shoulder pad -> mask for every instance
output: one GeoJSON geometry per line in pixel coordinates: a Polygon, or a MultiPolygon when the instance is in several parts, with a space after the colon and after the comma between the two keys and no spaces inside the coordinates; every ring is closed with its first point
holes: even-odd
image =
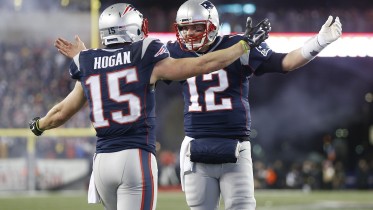
{"type": "Polygon", "coordinates": [[[146,50],[151,42],[158,39],[154,38],[150,38],[148,37],[143,40],[142,50],[141,59],[142,59],[146,51],[146,50]]]}

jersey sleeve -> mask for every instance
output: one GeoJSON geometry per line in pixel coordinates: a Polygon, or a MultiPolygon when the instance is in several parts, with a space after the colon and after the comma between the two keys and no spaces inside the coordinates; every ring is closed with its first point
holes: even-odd
{"type": "Polygon", "coordinates": [[[168,57],[170,57],[170,54],[168,49],[159,39],[155,39],[151,41],[148,46],[145,46],[144,49],[145,50],[143,59],[147,60],[151,63],[156,63],[168,57]]]}
{"type": "Polygon", "coordinates": [[[80,80],[78,79],[80,79],[82,75],[81,76],[81,72],[79,68],[80,64],[79,63],[80,53],[75,56],[74,57],[70,65],[69,72],[72,79],[80,80]]]}
{"type": "Polygon", "coordinates": [[[249,64],[251,68],[255,71],[264,61],[268,60],[272,53],[272,51],[267,44],[268,43],[262,42],[258,47],[254,47],[256,48],[250,50],[249,60],[249,64]]]}
{"type": "Polygon", "coordinates": [[[246,62],[246,64],[249,68],[249,69],[254,75],[259,76],[268,73],[288,73],[282,70],[282,60],[285,55],[285,54],[281,55],[272,51],[272,49],[266,44],[268,43],[263,42],[257,47],[256,47],[249,52],[249,56],[246,54],[246,60],[243,60],[241,55],[241,63],[246,62]]]}
{"type": "MultiPolygon", "coordinates": [[[[252,49],[247,53],[241,55],[240,60],[241,66],[245,69],[251,72],[255,73],[255,70],[264,62],[269,59],[272,53],[272,49],[268,46],[266,42],[262,42],[259,46],[252,49]]],[[[243,34],[235,34],[237,35],[224,36],[223,39],[226,39],[228,44],[229,42],[231,46],[235,44],[241,40],[244,40],[243,34]]]]}

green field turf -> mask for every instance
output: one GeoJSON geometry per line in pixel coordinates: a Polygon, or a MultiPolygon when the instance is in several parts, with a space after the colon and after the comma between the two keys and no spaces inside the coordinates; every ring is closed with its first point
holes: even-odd
{"type": "MultiPolygon", "coordinates": [[[[300,191],[274,190],[256,190],[257,210],[338,210],[373,210],[373,191],[315,191],[307,193],[300,191]]],[[[0,210],[104,210],[100,204],[87,204],[85,192],[79,192],[35,193],[30,194],[18,193],[6,193],[0,192],[0,210]]],[[[159,193],[157,210],[188,210],[183,193],[178,191],[176,192],[163,192],[159,193]]]]}

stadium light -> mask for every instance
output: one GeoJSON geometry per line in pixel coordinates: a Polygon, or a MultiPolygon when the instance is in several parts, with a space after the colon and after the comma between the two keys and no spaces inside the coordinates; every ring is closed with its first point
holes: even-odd
{"type": "Polygon", "coordinates": [[[241,15],[242,13],[251,15],[255,13],[256,9],[256,8],[255,4],[247,3],[249,4],[226,4],[218,5],[217,10],[218,8],[219,13],[224,14],[222,13],[227,13],[237,15],[241,15]]]}
{"type": "Polygon", "coordinates": [[[246,14],[250,14],[248,15],[254,14],[256,10],[256,6],[253,4],[244,4],[243,7],[243,12],[246,14]]]}
{"type": "Polygon", "coordinates": [[[69,6],[70,1],[68,0],[61,0],[60,4],[61,4],[62,7],[66,7],[69,6]]]}
{"type": "Polygon", "coordinates": [[[22,0],[14,0],[13,3],[15,11],[17,11],[21,10],[23,2],[22,0]]]}
{"type": "Polygon", "coordinates": [[[217,8],[220,14],[221,13],[229,13],[238,15],[242,14],[243,10],[242,5],[240,4],[223,4],[225,5],[221,5],[217,8]]]}

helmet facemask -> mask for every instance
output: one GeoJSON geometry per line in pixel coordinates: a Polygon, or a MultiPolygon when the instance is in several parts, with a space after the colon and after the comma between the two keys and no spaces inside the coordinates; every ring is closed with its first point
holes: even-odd
{"type": "Polygon", "coordinates": [[[181,48],[186,51],[198,51],[204,47],[204,46],[209,45],[214,41],[217,33],[216,27],[212,22],[208,20],[209,21],[201,21],[183,24],[183,23],[179,24],[175,23],[174,26],[176,30],[177,31],[176,36],[181,48]],[[183,30],[184,25],[185,26],[190,26],[193,25],[204,25],[204,32],[200,34],[192,36],[188,36],[183,30]]]}

